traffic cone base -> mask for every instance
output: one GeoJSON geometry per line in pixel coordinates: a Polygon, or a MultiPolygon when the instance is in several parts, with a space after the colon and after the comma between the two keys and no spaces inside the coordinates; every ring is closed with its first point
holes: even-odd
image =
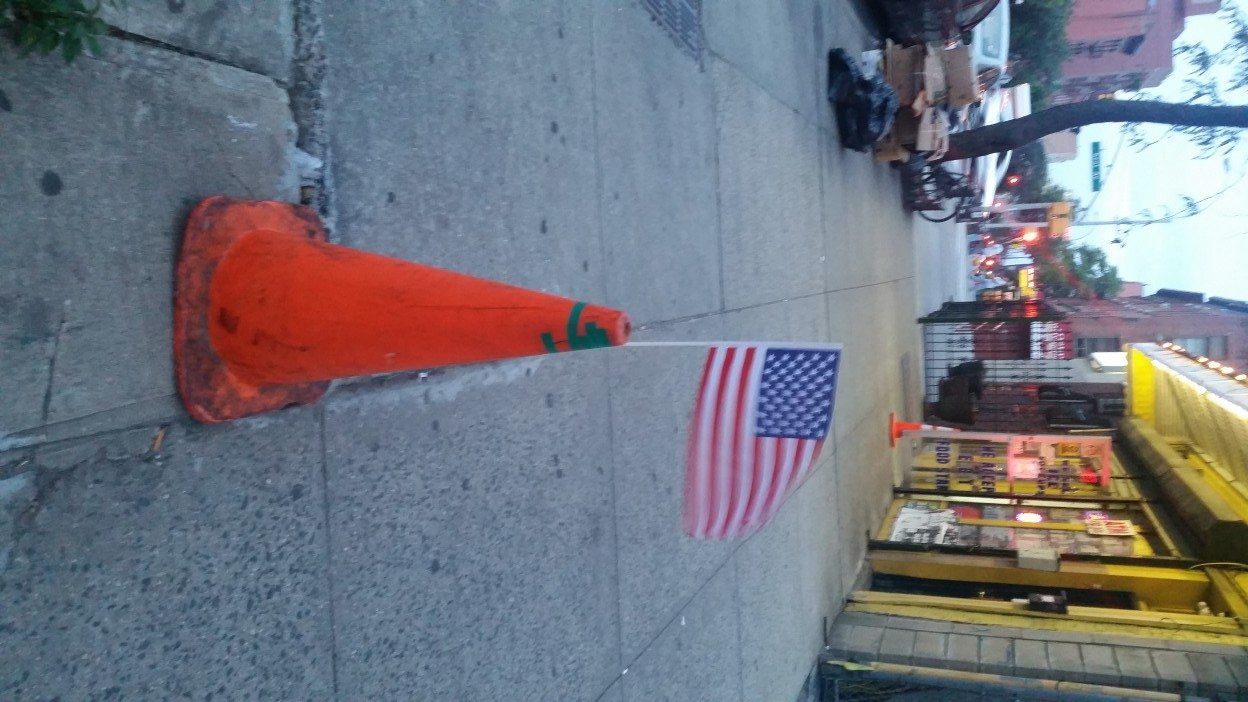
{"type": "Polygon", "coordinates": [[[303,206],[267,201],[245,201],[214,197],[203,201],[192,211],[184,231],[174,283],[174,353],[176,381],[185,407],[196,420],[208,423],[221,422],[290,406],[314,403],[324,395],[329,386],[329,381],[257,385],[246,381],[230,370],[215,351],[211,341],[209,318],[210,296],[214,272],[229,248],[245,235],[258,231],[299,232],[310,239],[325,241],[325,232],[315,212],[303,206]]]}
{"type": "Polygon", "coordinates": [[[897,420],[896,416],[894,412],[889,412],[889,441],[890,447],[895,447],[897,441],[901,436],[904,429],[897,420]]]}
{"type": "Polygon", "coordinates": [[[948,431],[955,432],[959,431],[957,428],[913,422],[902,422],[897,420],[895,413],[889,412],[889,425],[888,430],[890,447],[895,447],[897,440],[901,438],[905,432],[926,430],[933,431],[948,431]]]}

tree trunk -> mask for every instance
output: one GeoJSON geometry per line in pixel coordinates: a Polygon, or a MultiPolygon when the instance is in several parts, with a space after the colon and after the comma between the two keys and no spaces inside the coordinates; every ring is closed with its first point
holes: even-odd
{"type": "Polygon", "coordinates": [[[1129,100],[1093,100],[1054,106],[1020,118],[952,134],[948,151],[942,160],[956,160],[1003,152],[1023,146],[1052,133],[1096,123],[1125,123],[1130,122],[1157,123],[1181,126],[1229,127],[1248,128],[1248,106],[1212,106],[1129,100]]]}

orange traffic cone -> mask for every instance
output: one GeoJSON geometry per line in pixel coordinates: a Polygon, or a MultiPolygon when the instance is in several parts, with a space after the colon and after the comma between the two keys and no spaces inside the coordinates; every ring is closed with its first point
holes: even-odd
{"type": "Polygon", "coordinates": [[[174,347],[176,377],[183,402],[192,416],[203,422],[225,421],[287,406],[316,402],[335,378],[428,368],[623,344],[630,334],[630,321],[623,312],[444,270],[328,244],[318,218],[310,208],[277,202],[236,200],[219,196],[203,200],[190,215],[184,234],[175,278],[174,347]]]}
{"type": "Polygon", "coordinates": [[[897,441],[904,433],[912,431],[931,430],[938,430],[955,432],[960,430],[955,428],[942,426],[911,422],[899,422],[896,418],[895,413],[890,412],[889,417],[889,437],[890,447],[895,447],[897,441]]]}

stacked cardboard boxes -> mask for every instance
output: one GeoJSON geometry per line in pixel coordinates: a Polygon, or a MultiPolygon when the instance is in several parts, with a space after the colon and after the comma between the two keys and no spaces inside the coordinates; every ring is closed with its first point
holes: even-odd
{"type": "Polygon", "coordinates": [[[968,47],[960,45],[950,48],[941,48],[935,45],[899,46],[889,41],[883,53],[883,78],[897,92],[900,107],[892,129],[875,147],[876,159],[882,161],[906,160],[915,152],[925,153],[933,158],[941,156],[947,150],[950,127],[945,107],[960,108],[976,102],[979,97],[968,47]]]}

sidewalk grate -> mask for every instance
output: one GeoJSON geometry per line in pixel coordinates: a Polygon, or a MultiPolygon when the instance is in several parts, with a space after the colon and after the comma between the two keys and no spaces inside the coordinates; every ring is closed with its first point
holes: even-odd
{"type": "Polygon", "coordinates": [[[700,59],[702,48],[702,37],[700,19],[701,0],[641,0],[642,5],[648,10],[654,20],[668,32],[682,50],[696,60],[700,59]]]}

